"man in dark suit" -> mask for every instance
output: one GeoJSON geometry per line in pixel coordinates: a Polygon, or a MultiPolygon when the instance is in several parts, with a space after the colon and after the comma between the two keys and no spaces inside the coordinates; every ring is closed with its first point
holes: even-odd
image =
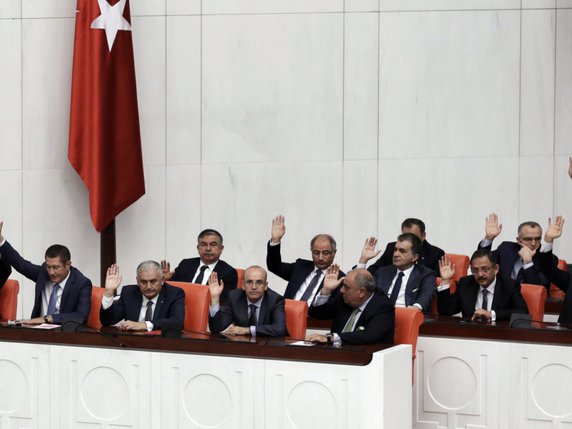
{"type": "MultiPolygon", "coordinates": [[[[503,241],[494,252],[497,258],[500,269],[500,274],[506,279],[513,279],[520,283],[525,283],[541,285],[547,288],[547,292],[550,293],[550,282],[546,276],[540,270],[537,259],[537,252],[541,245],[542,229],[538,223],[532,221],[528,221],[520,224],[518,228],[518,235],[515,242],[503,241]]],[[[494,212],[487,217],[485,227],[485,238],[479,243],[478,248],[481,249],[491,250],[493,241],[502,232],[502,224],[499,224],[498,217],[494,212]]],[[[552,262],[556,268],[557,262],[556,258],[552,258],[552,262]]]]}
{"type": "MultiPolygon", "coordinates": [[[[387,296],[392,304],[399,307],[413,307],[425,312],[429,311],[432,299],[436,286],[436,277],[434,271],[419,263],[419,259],[422,248],[422,244],[418,236],[412,233],[402,233],[398,238],[394,248],[391,266],[386,266],[375,270],[374,277],[378,292],[387,296]]],[[[365,243],[358,268],[365,268],[366,262],[376,255],[375,246],[377,241],[370,238],[365,243]]]]}
{"type": "MultiPolygon", "coordinates": [[[[541,271],[546,275],[549,280],[566,293],[558,321],[560,323],[572,324],[572,277],[569,272],[558,269],[553,263],[554,254],[552,253],[553,241],[561,236],[564,223],[564,219],[559,215],[553,223],[549,218],[549,225],[545,234],[545,240],[538,254],[538,261],[541,271]]],[[[572,158],[570,169],[572,173],[572,158]]]]}
{"type": "Polygon", "coordinates": [[[6,281],[9,277],[11,273],[11,266],[0,258],[0,288],[4,285],[6,281]]]}
{"type": "Polygon", "coordinates": [[[66,321],[86,322],[88,317],[91,305],[91,281],[72,265],[70,252],[68,248],[58,244],[50,246],[45,253],[45,262],[41,265],[34,264],[24,259],[5,239],[1,234],[3,222],[0,222],[0,253],[4,262],[9,264],[18,272],[36,283],[34,305],[30,319],[25,320],[21,322],[33,324],[46,323],[62,324],[66,321]]]}
{"type": "Polygon", "coordinates": [[[268,289],[267,274],[263,268],[258,266],[251,266],[245,270],[243,285],[244,289],[239,289],[229,292],[229,302],[220,308],[220,296],[224,287],[223,280],[219,281],[216,273],[212,274],[209,283],[209,289],[211,297],[209,328],[212,333],[219,333],[223,331],[228,335],[274,336],[279,337],[287,335],[285,316],[285,305],[284,298],[272,290],[268,289]]]}
{"type": "MultiPolygon", "coordinates": [[[[284,295],[286,299],[302,300],[311,303],[322,287],[326,271],[333,263],[336,252],[336,242],[330,235],[324,234],[316,235],[311,241],[312,261],[305,259],[298,259],[293,263],[282,262],[281,255],[281,240],[285,233],[284,217],[280,215],[272,220],[271,238],[267,246],[267,267],[269,271],[275,274],[288,282],[284,295]]],[[[340,278],[345,275],[340,271],[340,278]]]]}
{"type": "Polygon", "coordinates": [[[185,315],[185,296],[183,290],[165,283],[161,265],[154,261],[143,261],[137,268],[136,285],[127,285],[122,288],[119,299],[114,299],[117,290],[121,283],[121,276],[119,272],[119,267],[115,264],[108,268],[105,285],[105,290],[100,311],[100,318],[102,325],[107,326],[121,322],[118,326],[119,330],[140,331],[146,331],[159,330],[164,326],[177,329],[182,329],[185,315]]]}
{"type": "Polygon", "coordinates": [[[220,258],[224,248],[222,235],[217,231],[213,229],[206,229],[201,232],[197,239],[197,249],[200,257],[183,259],[177,267],[174,272],[170,272],[170,263],[164,260],[161,263],[165,280],[188,282],[207,285],[211,273],[216,272],[219,279],[223,280],[225,286],[220,299],[224,302],[228,301],[228,292],[237,288],[238,278],[236,270],[231,266],[220,258]]]}
{"type": "Polygon", "coordinates": [[[442,282],[438,289],[438,309],[440,314],[451,315],[462,312],[463,317],[488,321],[503,320],[510,320],[512,313],[519,313],[528,314],[528,309],[520,290],[520,283],[499,275],[499,266],[494,253],[485,249],[479,249],[473,253],[470,262],[472,275],[461,278],[454,294],[450,290],[450,283],[454,273],[454,268],[449,258],[444,257],[441,263],[441,274],[442,282]]]}
{"type": "MultiPolygon", "coordinates": [[[[439,261],[445,253],[442,249],[432,245],[426,240],[425,224],[422,220],[414,218],[407,218],[402,222],[401,227],[402,233],[411,233],[417,236],[421,241],[422,245],[419,259],[419,263],[434,271],[437,277],[439,274],[439,261]]],[[[385,250],[380,258],[367,268],[374,276],[378,269],[383,267],[392,265],[396,242],[389,242],[385,250]]],[[[375,251],[377,240],[374,236],[366,239],[358,267],[364,267],[367,262],[379,254],[381,250],[375,251]]]]}
{"type": "Polygon", "coordinates": [[[354,269],[344,278],[338,279],[339,269],[335,264],[328,269],[323,288],[310,307],[309,314],[314,317],[322,319],[332,319],[331,333],[326,335],[314,334],[308,336],[306,340],[319,343],[329,343],[334,345],[349,344],[393,343],[394,337],[395,309],[386,296],[376,293],[376,286],[372,275],[366,269],[354,269]],[[342,283],[339,294],[332,296],[332,292],[342,283]]]}

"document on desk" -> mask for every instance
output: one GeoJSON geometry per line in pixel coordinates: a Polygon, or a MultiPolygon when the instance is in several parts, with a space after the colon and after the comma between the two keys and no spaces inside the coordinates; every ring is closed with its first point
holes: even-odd
{"type": "Polygon", "coordinates": [[[302,341],[297,341],[290,344],[288,345],[303,346],[314,346],[315,344],[315,343],[308,341],[300,340],[302,341]]]}
{"type": "Polygon", "coordinates": [[[43,324],[35,325],[21,325],[24,327],[34,329],[38,329],[49,330],[59,328],[61,327],[61,325],[45,323],[41,323],[43,324]]]}

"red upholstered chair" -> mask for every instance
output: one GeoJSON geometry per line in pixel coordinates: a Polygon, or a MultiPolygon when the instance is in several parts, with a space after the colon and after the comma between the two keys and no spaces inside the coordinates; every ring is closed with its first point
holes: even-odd
{"type": "MultiPolygon", "coordinates": [[[[553,298],[564,299],[566,293],[557,287],[555,284],[551,283],[550,288],[550,297],[553,298]]],[[[567,269],[567,264],[566,260],[559,259],[557,267],[562,270],[566,271],[567,269]]]]}
{"type": "Polygon", "coordinates": [[[528,284],[521,284],[521,293],[527,305],[528,309],[533,321],[543,321],[545,309],[545,303],[547,295],[546,287],[540,285],[528,284]]]}
{"type": "Polygon", "coordinates": [[[468,274],[469,267],[470,261],[469,256],[460,254],[452,254],[448,253],[445,255],[450,258],[452,262],[455,266],[455,273],[452,279],[458,282],[460,279],[468,274]]]}
{"type": "Polygon", "coordinates": [[[240,268],[236,268],[235,270],[236,270],[238,278],[237,289],[243,289],[243,282],[244,274],[245,270],[240,268]]]}
{"type": "Polygon", "coordinates": [[[102,298],[105,291],[105,288],[102,287],[92,286],[91,301],[91,308],[88,316],[87,325],[88,327],[96,329],[100,329],[102,326],[100,320],[100,311],[102,298]]]}
{"type": "Polygon", "coordinates": [[[395,307],[395,322],[394,341],[395,345],[406,344],[412,345],[412,353],[413,375],[414,373],[414,363],[416,356],[416,347],[419,333],[419,329],[424,320],[424,316],[422,312],[412,308],[395,307]]]}
{"type": "Polygon", "coordinates": [[[185,293],[185,311],[184,330],[194,332],[207,333],[208,321],[209,316],[210,294],[207,286],[185,282],[169,281],[166,283],[181,288],[185,293]]]}
{"type": "MultiPolygon", "coordinates": [[[[437,315],[438,313],[438,298],[437,293],[435,293],[432,299],[430,313],[432,315],[437,315]]],[[[455,280],[451,280],[450,287],[450,293],[454,293],[456,290],[456,282],[455,280]]],[[[436,284],[438,287],[441,283],[441,278],[437,276],[436,280],[436,284]]]]}
{"type": "Polygon", "coordinates": [[[16,280],[8,279],[0,290],[0,318],[8,320],[15,320],[17,313],[17,301],[19,290],[19,282],[16,280]]]}
{"type": "Polygon", "coordinates": [[[285,312],[287,329],[290,337],[298,339],[305,339],[306,334],[308,311],[308,305],[306,301],[297,301],[289,299],[285,299],[285,312]]]}

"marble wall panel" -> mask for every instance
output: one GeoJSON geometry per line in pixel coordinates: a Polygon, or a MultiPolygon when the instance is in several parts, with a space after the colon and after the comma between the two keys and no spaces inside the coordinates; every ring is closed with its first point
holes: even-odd
{"type": "Polygon", "coordinates": [[[200,164],[201,160],[201,35],[201,18],[196,16],[167,17],[166,38],[167,45],[166,52],[166,122],[167,164],[171,165],[176,164],[187,165],[200,164]]]}
{"type": "Polygon", "coordinates": [[[555,154],[572,154],[572,140],[569,138],[572,134],[572,122],[570,119],[572,116],[572,81],[568,78],[572,73],[572,10],[566,9],[557,11],[556,20],[556,86],[555,96],[556,98],[555,109],[555,154]]]}
{"type": "MultiPolygon", "coordinates": [[[[0,71],[0,109],[0,138],[2,154],[0,158],[0,170],[9,169],[20,169],[22,165],[21,139],[22,133],[22,111],[21,86],[22,82],[21,67],[21,20],[0,19],[0,56],[2,60],[2,67],[0,71]]],[[[4,14],[9,15],[13,12],[10,8],[16,8],[7,3],[5,12],[0,11],[0,17],[4,14]]]]}
{"type": "MultiPolygon", "coordinates": [[[[340,239],[342,232],[342,164],[337,162],[308,163],[271,163],[213,165],[203,168],[203,226],[219,229],[225,238],[225,260],[235,267],[244,267],[255,264],[265,266],[266,246],[270,236],[272,217],[281,214],[285,216],[286,234],[282,241],[282,256],[284,262],[293,262],[298,258],[311,259],[309,242],[317,233],[329,233],[337,239],[339,249],[336,260],[342,262],[344,245],[340,239]]],[[[281,292],[287,283],[271,275],[270,287],[281,292]]]]}
{"type": "MultiPolygon", "coordinates": [[[[541,156],[529,157],[521,156],[519,160],[519,196],[518,200],[519,204],[519,208],[518,225],[522,222],[530,220],[538,222],[542,226],[543,230],[546,228],[548,218],[558,214],[554,212],[556,196],[554,182],[554,158],[551,156],[541,156]]],[[[516,230],[514,230],[514,235],[516,238],[516,230]]]]}
{"type": "Polygon", "coordinates": [[[67,158],[67,147],[69,132],[69,120],[73,47],[74,21],[69,18],[58,18],[54,19],[31,19],[22,21],[22,86],[23,161],[25,169],[49,168],[63,169],[69,164],[67,158]]]}
{"type": "Polygon", "coordinates": [[[21,0],[5,0],[2,4],[2,8],[0,8],[0,19],[9,18],[7,19],[14,18],[21,18],[21,0]]]}
{"type": "MultiPolygon", "coordinates": [[[[561,215],[570,222],[572,211],[572,197],[570,199],[572,183],[570,178],[567,173],[569,165],[569,156],[564,156],[556,156],[554,160],[554,173],[553,188],[547,187],[548,191],[543,191],[549,194],[552,189],[553,201],[553,216],[561,215]]],[[[564,228],[562,236],[555,243],[554,251],[561,259],[565,259],[572,264],[572,228],[569,223],[564,228]]],[[[544,223],[547,220],[543,219],[544,223]]]]}
{"type": "Polygon", "coordinates": [[[165,125],[166,121],[165,112],[165,80],[166,76],[165,67],[165,17],[152,17],[136,17],[132,18],[133,38],[133,44],[137,84],[137,91],[143,156],[144,164],[149,165],[165,165],[165,125]]]}
{"type": "Polygon", "coordinates": [[[166,0],[166,14],[170,16],[175,15],[179,15],[200,14],[202,9],[201,0],[166,0]]]}
{"type": "Polygon", "coordinates": [[[572,8],[572,0],[556,0],[557,8],[572,8]]]}
{"type": "Polygon", "coordinates": [[[24,18],[74,18],[76,9],[77,0],[21,0],[22,16],[24,18]]]}
{"type": "Polygon", "coordinates": [[[487,214],[497,212],[503,225],[503,233],[497,240],[514,240],[518,217],[518,157],[500,157],[498,158],[446,158],[429,162],[423,159],[395,160],[381,160],[379,167],[379,235],[381,244],[395,239],[400,232],[401,222],[408,217],[421,218],[426,224],[427,240],[447,252],[471,255],[484,235],[484,222],[487,214]]]}
{"type": "Polygon", "coordinates": [[[378,110],[379,104],[377,86],[378,88],[378,52],[379,17],[377,13],[351,13],[344,16],[344,97],[343,101],[344,109],[344,159],[376,159],[378,147],[378,110]]]}
{"type": "Polygon", "coordinates": [[[339,14],[286,14],[276,15],[205,16],[203,20],[203,163],[273,161],[340,160],[342,155],[342,138],[343,16],[339,14]]]}
{"type": "Polygon", "coordinates": [[[520,155],[552,154],[554,146],[554,106],[555,26],[555,10],[524,10],[522,14],[521,71],[521,102],[520,125],[520,155]]]}
{"type": "Polygon", "coordinates": [[[220,0],[215,2],[209,1],[203,1],[203,14],[267,14],[290,13],[316,13],[339,12],[343,11],[343,0],[240,0],[220,0]]]}
{"type": "Polygon", "coordinates": [[[522,0],[522,9],[554,9],[556,6],[557,0],[522,0]]]}
{"type": "Polygon", "coordinates": [[[165,15],[166,11],[166,0],[131,0],[130,3],[131,16],[156,16],[165,15]]]}
{"type": "Polygon", "coordinates": [[[381,13],[380,22],[380,157],[481,156],[485,155],[504,156],[518,154],[519,84],[519,60],[520,20],[519,11],[502,11],[381,13]]]}
{"type": "Polygon", "coordinates": [[[431,11],[454,10],[491,10],[520,9],[521,5],[521,0],[467,0],[460,2],[456,0],[433,0],[429,1],[421,0],[380,0],[380,11],[431,11]]]}
{"type": "Polygon", "coordinates": [[[349,12],[379,12],[379,0],[344,0],[344,11],[349,12]]]}

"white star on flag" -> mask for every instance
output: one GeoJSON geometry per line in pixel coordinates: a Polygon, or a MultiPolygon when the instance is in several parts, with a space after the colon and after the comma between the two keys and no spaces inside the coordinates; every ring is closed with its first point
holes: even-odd
{"type": "Polygon", "coordinates": [[[117,33],[120,30],[131,31],[131,26],[127,20],[123,16],[124,9],[127,0],[121,0],[113,6],[110,5],[107,0],[97,0],[101,13],[91,24],[91,29],[101,29],[105,30],[109,51],[111,52],[117,33]]]}

